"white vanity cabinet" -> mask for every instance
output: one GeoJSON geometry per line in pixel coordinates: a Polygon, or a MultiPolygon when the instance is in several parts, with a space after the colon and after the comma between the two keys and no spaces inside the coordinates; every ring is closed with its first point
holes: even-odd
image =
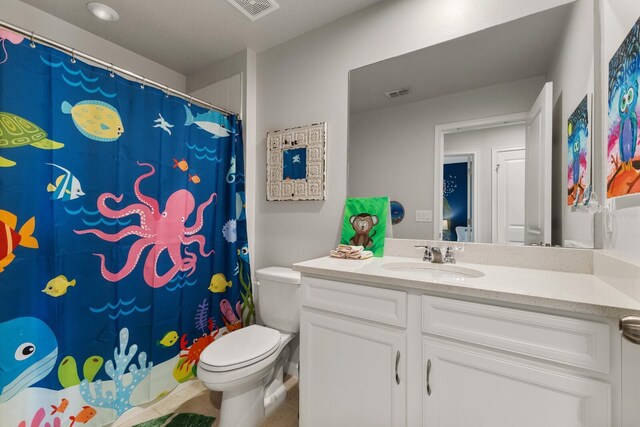
{"type": "Polygon", "coordinates": [[[620,341],[614,320],[592,316],[570,316],[431,295],[413,290],[409,292],[303,276],[302,290],[300,389],[300,426],[357,426],[492,427],[627,427],[621,420],[620,341]]]}
{"type": "Polygon", "coordinates": [[[589,371],[601,378],[610,373],[609,325],[602,323],[438,297],[422,296],[423,374],[425,379],[423,391],[423,426],[436,427],[462,426],[487,427],[595,427],[612,425],[612,386],[606,381],[593,378],[589,371]]]}
{"type": "Polygon", "coordinates": [[[404,327],[406,320],[406,293],[305,277],[302,288],[300,388],[300,425],[309,427],[406,426],[406,334],[404,327]]]}

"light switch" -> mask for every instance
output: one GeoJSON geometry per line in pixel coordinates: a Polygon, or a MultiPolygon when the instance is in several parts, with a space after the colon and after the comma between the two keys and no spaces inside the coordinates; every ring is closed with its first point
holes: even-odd
{"type": "Polygon", "coordinates": [[[416,210],[416,222],[432,222],[433,220],[433,214],[431,210],[416,210]]]}

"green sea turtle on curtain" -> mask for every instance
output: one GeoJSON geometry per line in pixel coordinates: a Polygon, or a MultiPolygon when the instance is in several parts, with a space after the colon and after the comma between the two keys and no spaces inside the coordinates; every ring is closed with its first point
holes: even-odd
{"type": "Polygon", "coordinates": [[[0,162],[0,227],[6,232],[0,242],[0,337],[0,426],[107,424],[129,409],[166,393],[179,383],[195,376],[200,352],[219,337],[254,321],[246,225],[242,126],[236,117],[209,111],[149,87],[145,87],[42,46],[30,47],[29,41],[4,34],[6,54],[0,64],[0,148],[10,148],[0,162]]]}
{"type": "MultiPolygon", "coordinates": [[[[15,148],[28,145],[34,147],[46,150],[61,149],[64,144],[48,139],[45,131],[33,123],[24,118],[8,112],[0,112],[0,148],[15,148]]],[[[16,162],[0,156],[0,167],[10,167],[15,166],[16,162]]]]}

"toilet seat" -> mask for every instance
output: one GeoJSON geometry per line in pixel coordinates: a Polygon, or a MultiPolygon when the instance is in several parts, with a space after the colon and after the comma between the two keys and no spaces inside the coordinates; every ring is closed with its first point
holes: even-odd
{"type": "Polygon", "coordinates": [[[268,357],[278,350],[282,336],[280,332],[274,329],[258,325],[251,325],[224,336],[205,348],[200,357],[200,366],[208,371],[215,372],[224,372],[234,370],[254,364],[268,357]]]}

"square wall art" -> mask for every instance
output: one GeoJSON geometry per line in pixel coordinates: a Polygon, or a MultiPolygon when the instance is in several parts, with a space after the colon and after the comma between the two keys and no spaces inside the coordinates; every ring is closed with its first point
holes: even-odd
{"type": "Polygon", "coordinates": [[[286,201],[325,200],[325,168],[326,122],[316,124],[267,133],[267,201],[286,201]]]}
{"type": "Polygon", "coordinates": [[[568,140],[568,155],[567,174],[568,180],[567,187],[568,193],[567,204],[570,206],[576,205],[583,202],[584,196],[590,185],[591,181],[591,138],[589,125],[590,121],[589,97],[585,96],[578,106],[571,115],[568,120],[567,132],[568,140]]]}
{"type": "Polygon", "coordinates": [[[611,198],[640,193],[640,148],[638,147],[640,106],[638,101],[640,73],[640,18],[628,34],[609,63],[608,96],[609,127],[608,131],[607,148],[608,169],[607,174],[607,197],[611,198]]]}

